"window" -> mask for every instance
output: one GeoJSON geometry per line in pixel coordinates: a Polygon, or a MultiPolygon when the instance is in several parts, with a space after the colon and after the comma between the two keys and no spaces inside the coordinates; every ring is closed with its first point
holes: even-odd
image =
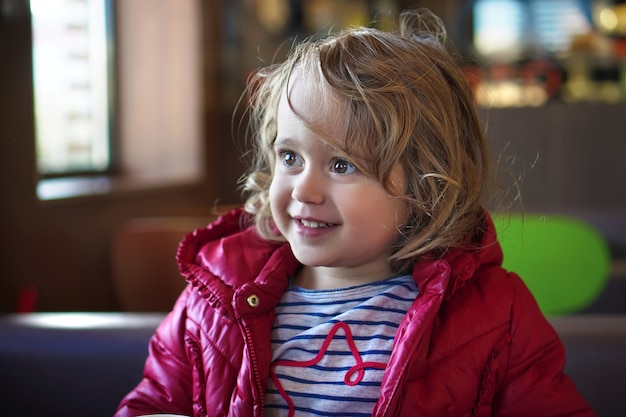
{"type": "Polygon", "coordinates": [[[37,168],[43,176],[56,176],[69,174],[103,172],[109,169],[111,162],[111,125],[110,121],[111,95],[110,24],[111,1],[106,0],[30,0],[32,21],[33,43],[33,73],[37,154],[37,168]]]}
{"type": "Polygon", "coordinates": [[[525,11],[520,2],[514,1],[484,0],[475,2],[474,11],[474,42],[476,50],[483,56],[489,56],[498,54],[502,55],[507,54],[515,55],[520,53],[520,45],[524,30],[525,11]]]}
{"type": "Polygon", "coordinates": [[[203,106],[203,44],[202,32],[203,0],[140,0],[124,1],[102,0],[32,0],[34,75],[37,148],[37,166],[44,179],[37,184],[37,194],[40,201],[193,184],[197,184],[205,176],[203,106]],[[113,44],[111,37],[113,2],[115,6],[115,67],[112,61],[113,44]],[[116,74],[114,87],[111,77],[116,74]]]}
{"type": "Polygon", "coordinates": [[[559,56],[568,50],[572,40],[577,36],[591,32],[591,13],[588,1],[580,0],[476,0],[473,7],[474,25],[474,47],[481,56],[510,61],[531,57],[550,56],[559,56]]]}

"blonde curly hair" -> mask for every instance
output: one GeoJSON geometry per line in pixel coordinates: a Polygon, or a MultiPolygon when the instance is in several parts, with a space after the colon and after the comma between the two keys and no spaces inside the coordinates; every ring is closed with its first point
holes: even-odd
{"type": "Polygon", "coordinates": [[[347,154],[367,161],[366,166],[357,166],[376,178],[390,191],[394,189],[388,180],[392,169],[399,161],[407,177],[405,200],[412,215],[394,243],[394,251],[390,261],[395,271],[406,269],[417,257],[426,253],[437,255],[452,247],[471,244],[481,237],[484,226],[484,212],[481,204],[489,171],[489,160],[485,136],[474,106],[474,100],[461,70],[446,46],[446,34],[442,21],[428,10],[421,9],[401,13],[397,30],[385,31],[367,27],[349,28],[321,39],[310,39],[295,46],[284,62],[267,67],[254,74],[248,82],[250,131],[253,135],[254,157],[252,170],[244,177],[242,189],[247,195],[245,210],[252,213],[259,232],[266,239],[282,239],[276,234],[271,215],[268,194],[274,167],[273,144],[276,137],[278,104],[295,69],[304,77],[316,77],[321,93],[339,102],[346,114],[342,120],[345,137],[328,139],[331,144],[347,154]]]}

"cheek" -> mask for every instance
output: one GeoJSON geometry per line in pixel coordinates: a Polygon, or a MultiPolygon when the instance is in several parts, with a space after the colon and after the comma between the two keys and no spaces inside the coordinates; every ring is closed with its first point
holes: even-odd
{"type": "Polygon", "coordinates": [[[375,211],[380,223],[394,235],[404,227],[409,217],[409,211],[406,203],[402,197],[395,197],[390,195],[385,191],[383,191],[380,196],[379,200],[377,200],[382,202],[376,207],[372,207],[371,210],[375,211]]]}
{"type": "Polygon", "coordinates": [[[353,192],[344,192],[339,195],[335,201],[341,201],[340,205],[344,216],[349,219],[353,219],[355,223],[361,225],[361,227],[381,228],[385,230],[390,230],[394,233],[405,224],[408,217],[408,212],[406,204],[398,197],[392,197],[380,186],[360,189],[353,192]]]}
{"type": "Polygon", "coordinates": [[[277,188],[275,177],[270,184],[269,191],[268,189],[268,194],[270,206],[273,212],[273,210],[275,205],[275,201],[277,193],[276,187],[277,188]]]}
{"type": "Polygon", "coordinates": [[[286,181],[281,181],[280,177],[274,176],[270,185],[269,190],[269,201],[271,209],[273,214],[276,213],[276,210],[281,209],[284,205],[286,196],[288,195],[286,181]]]}

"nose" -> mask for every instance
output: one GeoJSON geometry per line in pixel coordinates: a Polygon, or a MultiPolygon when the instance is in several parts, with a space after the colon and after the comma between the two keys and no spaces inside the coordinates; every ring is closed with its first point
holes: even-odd
{"type": "Polygon", "coordinates": [[[297,176],[294,182],[291,195],[293,199],[302,203],[317,204],[322,204],[325,199],[325,187],[323,175],[309,166],[300,173],[297,176]]]}

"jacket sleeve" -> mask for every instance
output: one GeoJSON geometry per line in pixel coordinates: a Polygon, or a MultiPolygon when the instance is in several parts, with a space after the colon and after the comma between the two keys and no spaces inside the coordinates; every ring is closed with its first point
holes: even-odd
{"type": "Polygon", "coordinates": [[[186,308],[190,290],[188,286],[180,296],[173,309],[161,323],[152,337],[149,344],[149,350],[144,369],[143,378],[134,389],[123,398],[114,417],[127,417],[158,413],[168,413],[192,416],[192,368],[189,362],[185,347],[185,340],[186,308]]]}
{"type": "Polygon", "coordinates": [[[527,416],[544,417],[566,416],[570,417],[595,416],[595,414],[579,393],[572,380],[563,373],[566,357],[564,347],[557,333],[543,315],[530,291],[516,274],[509,274],[515,290],[515,300],[512,306],[508,366],[495,399],[493,412],[493,416],[522,417],[527,416]]]}

